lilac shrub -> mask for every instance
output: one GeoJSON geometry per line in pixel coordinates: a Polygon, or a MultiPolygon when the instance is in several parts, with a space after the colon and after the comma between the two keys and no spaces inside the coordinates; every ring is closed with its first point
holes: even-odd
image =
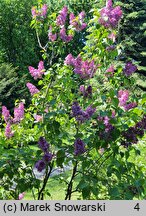
{"type": "MultiPolygon", "coordinates": [[[[15,147],[12,149],[14,156],[10,150],[9,158],[5,162],[6,167],[12,170],[12,180],[17,179],[18,183],[16,186],[14,199],[18,199],[19,195],[31,189],[34,199],[47,199],[51,174],[55,168],[63,168],[69,164],[72,170],[61,176],[61,180],[66,184],[65,195],[65,199],[71,199],[72,194],[77,192],[81,199],[129,199],[128,194],[130,194],[130,199],[143,198],[145,182],[145,175],[141,172],[142,168],[135,163],[137,162],[131,162],[130,152],[134,150],[136,156],[139,140],[144,138],[146,127],[145,104],[145,94],[141,98],[137,98],[132,89],[132,75],[136,72],[137,68],[136,64],[131,60],[124,64],[118,63],[118,57],[119,49],[117,45],[117,27],[122,16],[122,9],[118,6],[114,7],[112,1],[108,0],[106,6],[100,10],[93,9],[93,17],[88,25],[85,21],[86,16],[84,11],[78,12],[76,16],[66,5],[56,14],[52,16],[48,16],[48,12],[49,8],[43,4],[32,8],[32,15],[35,29],[37,33],[38,42],[43,54],[43,60],[38,62],[38,67],[28,66],[28,72],[33,78],[38,81],[39,90],[32,83],[28,82],[26,84],[32,98],[32,104],[24,110],[24,102],[20,102],[14,109],[14,114],[11,115],[9,110],[4,106],[2,106],[2,112],[5,130],[3,134],[3,142],[7,141],[7,147],[15,147]],[[70,44],[74,39],[75,35],[87,29],[88,33],[84,48],[77,54],[74,49],[66,54],[63,47],[70,48],[70,44]],[[40,37],[40,33],[43,28],[44,22],[48,22],[44,29],[48,29],[46,46],[42,46],[40,37]],[[131,186],[139,192],[134,193],[130,191],[131,186]],[[43,177],[40,179],[36,179],[36,172],[43,177]],[[50,25],[50,18],[55,20],[50,25]],[[53,63],[54,58],[56,58],[57,63],[53,63]],[[60,52],[63,57],[60,59],[60,52]],[[76,178],[76,184],[73,183],[76,178]]],[[[3,165],[4,172],[8,175],[8,182],[11,176],[3,165]]],[[[60,175],[55,178],[59,181],[60,175]]]]}

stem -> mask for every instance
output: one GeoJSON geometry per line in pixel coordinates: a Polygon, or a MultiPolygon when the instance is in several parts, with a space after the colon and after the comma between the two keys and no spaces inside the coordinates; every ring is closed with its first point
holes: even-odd
{"type": "Polygon", "coordinates": [[[75,177],[75,175],[77,171],[77,162],[76,160],[75,166],[73,168],[72,176],[70,181],[68,185],[67,192],[65,199],[65,200],[69,199],[67,200],[71,200],[71,196],[73,192],[72,190],[73,186],[73,181],[75,177]]]}
{"type": "Polygon", "coordinates": [[[40,48],[46,52],[47,50],[46,51],[46,46],[43,47],[40,41],[39,35],[37,30],[36,29],[36,34],[38,42],[40,48]]]}
{"type": "Polygon", "coordinates": [[[43,194],[44,196],[43,191],[44,191],[49,178],[53,168],[53,162],[52,165],[48,166],[51,168],[50,169],[48,173],[48,167],[47,167],[46,171],[46,175],[44,179],[44,181],[42,187],[39,192],[38,195],[38,200],[42,200],[43,198],[43,194]]]}

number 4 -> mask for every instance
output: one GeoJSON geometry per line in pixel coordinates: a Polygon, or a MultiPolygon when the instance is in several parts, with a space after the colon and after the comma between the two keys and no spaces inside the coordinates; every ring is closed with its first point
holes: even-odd
{"type": "Polygon", "coordinates": [[[134,208],[135,209],[138,211],[140,210],[139,203],[137,203],[134,208]]]}

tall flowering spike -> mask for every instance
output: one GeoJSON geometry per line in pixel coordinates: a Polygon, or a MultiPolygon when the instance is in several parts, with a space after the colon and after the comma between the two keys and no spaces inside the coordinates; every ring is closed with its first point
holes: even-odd
{"type": "Polygon", "coordinates": [[[60,12],[60,13],[57,17],[56,22],[58,26],[64,26],[67,18],[68,10],[67,6],[64,6],[60,12]]]}
{"type": "Polygon", "coordinates": [[[14,116],[13,123],[19,123],[24,117],[24,105],[22,101],[17,108],[16,106],[14,109],[14,116]]]}
{"type": "Polygon", "coordinates": [[[85,149],[85,145],[83,141],[79,138],[77,138],[74,144],[74,152],[75,156],[77,156],[83,154],[86,150],[85,149]]]}
{"type": "Polygon", "coordinates": [[[39,171],[37,172],[42,172],[45,168],[46,167],[46,163],[42,160],[41,160],[37,161],[37,163],[35,164],[35,168],[39,171]]]}
{"type": "Polygon", "coordinates": [[[48,152],[49,145],[47,141],[46,141],[44,137],[40,137],[38,143],[39,147],[43,150],[42,151],[46,153],[47,152],[48,152]]]}
{"type": "Polygon", "coordinates": [[[129,98],[129,91],[127,90],[119,90],[118,92],[119,106],[125,106],[129,98]]]}
{"type": "Polygon", "coordinates": [[[120,7],[121,6],[118,6],[114,8],[112,6],[112,1],[107,1],[107,3],[106,7],[103,8],[100,12],[100,14],[99,23],[105,27],[106,28],[115,28],[118,24],[118,23],[122,16],[122,11],[120,7]]]}
{"type": "Polygon", "coordinates": [[[11,129],[11,124],[9,123],[7,123],[5,130],[5,135],[7,138],[11,138],[14,134],[11,129]]]}
{"type": "Polygon", "coordinates": [[[129,76],[137,70],[137,67],[133,64],[131,63],[133,62],[127,62],[123,71],[123,73],[127,76],[129,76]]]}
{"type": "Polygon", "coordinates": [[[33,68],[35,67],[29,66],[28,68],[31,75],[35,80],[37,79],[41,79],[43,74],[44,74],[45,71],[44,66],[44,62],[42,61],[40,61],[38,65],[38,69],[33,68]]]}
{"type": "Polygon", "coordinates": [[[72,40],[73,36],[72,35],[68,35],[66,34],[66,30],[64,26],[60,31],[60,38],[65,42],[70,42],[72,40]]]}
{"type": "Polygon", "coordinates": [[[39,90],[32,84],[28,82],[26,85],[29,90],[31,95],[33,95],[39,93],[39,90]]]}
{"type": "Polygon", "coordinates": [[[52,32],[52,26],[50,26],[48,36],[49,40],[53,42],[54,41],[57,39],[57,34],[55,33],[54,35],[52,32]]]}
{"type": "Polygon", "coordinates": [[[2,106],[2,114],[6,123],[10,121],[11,119],[10,111],[8,110],[6,106],[2,106]]]}

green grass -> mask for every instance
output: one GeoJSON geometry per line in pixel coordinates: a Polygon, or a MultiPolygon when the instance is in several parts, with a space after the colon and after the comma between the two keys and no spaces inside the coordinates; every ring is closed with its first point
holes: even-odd
{"type": "MultiPolygon", "coordinates": [[[[49,195],[44,198],[47,200],[63,200],[65,199],[66,189],[67,187],[65,182],[61,180],[59,180],[59,176],[54,176],[50,178],[47,185],[47,189],[51,196],[49,196],[49,195]]],[[[33,200],[33,196],[31,191],[27,191],[25,195],[24,200],[33,200]]],[[[76,192],[72,194],[72,200],[77,200],[79,198],[79,194],[80,193],[76,192]]],[[[63,175],[66,179],[71,175],[71,171],[67,171],[66,173],[60,175],[60,177],[62,176],[63,178],[63,175]]],[[[78,181],[78,178],[76,178],[74,182],[74,186],[76,186],[78,181]]],[[[37,197],[36,198],[37,200],[37,197]]]]}

